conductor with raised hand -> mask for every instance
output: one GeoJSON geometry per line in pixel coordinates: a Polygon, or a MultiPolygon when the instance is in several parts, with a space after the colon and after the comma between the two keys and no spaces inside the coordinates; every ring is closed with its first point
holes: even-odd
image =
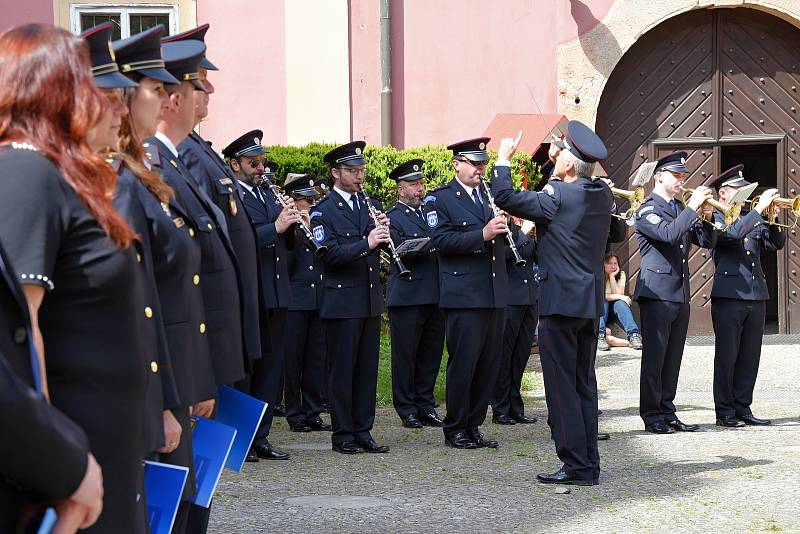
{"type": "Polygon", "coordinates": [[[522,137],[503,139],[498,152],[498,161],[493,171],[493,188],[498,206],[513,215],[535,221],[537,225],[539,271],[541,280],[539,298],[539,342],[547,405],[557,454],[564,465],[552,474],[541,473],[536,477],[543,483],[590,485],[599,483],[600,461],[597,443],[597,390],[594,366],[597,337],[597,321],[602,311],[604,282],[603,259],[611,222],[612,192],[606,183],[593,177],[596,162],[606,157],[607,151],[603,141],[590,129],[578,121],[569,121],[566,137],[558,142],[560,150],[555,163],[555,174],[560,180],[551,180],[541,192],[520,192],[513,189],[510,171],[510,160],[522,137]]]}

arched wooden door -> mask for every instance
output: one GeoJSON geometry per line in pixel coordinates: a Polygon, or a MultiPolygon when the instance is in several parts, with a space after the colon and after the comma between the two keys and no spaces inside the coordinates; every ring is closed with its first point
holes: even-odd
{"type": "MultiPolygon", "coordinates": [[[[750,8],[695,10],[670,19],[647,33],[629,50],[614,69],[601,97],[596,128],[610,149],[605,167],[618,187],[627,188],[640,163],[679,149],[688,151],[689,187],[709,183],[713,177],[733,164],[744,163],[747,176],[765,186],[777,187],[785,196],[796,196],[800,190],[800,144],[798,140],[800,125],[800,29],[771,15],[750,8]]],[[[800,332],[800,241],[797,228],[788,231],[786,248],[765,261],[774,263],[769,279],[777,324],[781,332],[800,332]]],[[[694,248],[691,254],[692,317],[690,334],[711,333],[710,298],[714,269],[709,250],[694,248]]],[[[640,260],[636,238],[632,235],[615,248],[633,284],[638,275],[640,260]]]]}

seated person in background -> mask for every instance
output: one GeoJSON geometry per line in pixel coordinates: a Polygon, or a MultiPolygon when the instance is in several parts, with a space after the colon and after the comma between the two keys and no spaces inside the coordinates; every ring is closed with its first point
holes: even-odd
{"type": "Polygon", "coordinates": [[[610,253],[605,256],[604,263],[605,281],[605,295],[604,312],[599,321],[598,350],[605,351],[610,350],[610,346],[621,347],[630,347],[637,350],[642,350],[641,336],[630,307],[632,301],[630,297],[625,294],[626,277],[625,272],[620,270],[618,257],[610,253]],[[613,314],[627,333],[627,341],[611,335],[611,330],[605,327],[613,314]]]}

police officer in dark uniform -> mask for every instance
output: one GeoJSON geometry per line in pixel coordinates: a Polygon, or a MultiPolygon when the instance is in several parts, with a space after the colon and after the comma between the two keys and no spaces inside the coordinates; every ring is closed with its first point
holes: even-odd
{"type": "Polygon", "coordinates": [[[515,266],[515,257],[509,247],[506,254],[506,260],[509,282],[509,298],[505,313],[505,321],[500,368],[492,397],[493,423],[504,425],[512,425],[517,423],[530,424],[537,422],[537,418],[526,416],[524,412],[524,403],[520,392],[523,374],[528,362],[538,321],[537,305],[538,299],[538,287],[534,279],[533,269],[536,262],[536,242],[523,231],[522,227],[511,220],[509,224],[509,229],[520,255],[527,263],[523,266],[515,266]]]}
{"type": "Polygon", "coordinates": [[[682,423],[676,416],[674,403],[683,351],[690,317],[690,300],[688,259],[691,244],[707,248],[713,247],[718,234],[713,227],[699,220],[698,210],[703,209],[703,218],[710,218],[710,207],[705,201],[711,197],[711,189],[701,186],[697,188],[687,202],[686,209],[673,198],[681,189],[688,172],[685,164],[687,152],[677,152],[658,160],[655,170],[653,191],[636,213],[635,226],[641,257],[641,265],[633,299],[639,303],[643,344],[640,385],[640,413],[647,431],[659,434],[698,430],[698,425],[682,423]]]}
{"type": "Polygon", "coordinates": [[[37,502],[73,500],[81,505],[74,511],[83,515],[77,521],[72,513],[69,518],[61,517],[66,523],[74,523],[76,528],[86,528],[95,522],[102,506],[102,477],[99,466],[89,450],[88,438],[80,427],[48,402],[41,394],[41,380],[39,359],[33,343],[27,301],[16,280],[16,275],[2,246],[0,246],[0,356],[0,428],[4,437],[0,442],[0,532],[15,532],[20,528],[23,513],[27,507],[37,502]]]}
{"type": "MultiPolygon", "coordinates": [[[[332,450],[344,454],[389,452],[389,447],[377,444],[370,433],[374,422],[381,316],[383,305],[381,286],[379,248],[390,240],[389,222],[385,214],[378,213],[379,224],[374,226],[365,197],[359,193],[365,176],[364,141],[356,141],[335,148],[324,156],[334,181],[334,187],[329,195],[315,206],[311,219],[312,232],[317,242],[327,247],[327,251],[322,257],[325,275],[320,316],[325,324],[328,355],[330,359],[328,390],[332,428],[332,450]]],[[[370,199],[374,210],[381,210],[380,203],[370,199]]]]}
{"type": "Polygon", "coordinates": [[[446,399],[447,411],[443,427],[446,444],[454,448],[471,449],[482,447],[498,448],[498,442],[484,438],[479,429],[484,420],[499,367],[505,308],[507,304],[507,271],[505,265],[505,235],[508,229],[505,215],[494,216],[482,178],[489,158],[486,148],[489,138],[476,138],[447,146],[453,153],[452,162],[455,178],[432,192],[431,210],[427,216],[428,224],[433,226],[432,241],[439,257],[440,305],[446,316],[446,336],[448,352],[446,399]]]}
{"type": "Polygon", "coordinates": [[[259,458],[273,460],[288,460],[289,455],[272,447],[268,439],[273,419],[275,405],[282,401],[283,393],[283,350],[286,318],[292,297],[287,262],[287,241],[293,234],[289,231],[301,218],[290,198],[286,197],[287,209],[279,206],[276,197],[269,188],[261,187],[263,174],[275,180],[276,163],[264,161],[265,152],[262,145],[263,133],[260,129],[244,133],[222,150],[236,176],[244,208],[256,231],[256,246],[261,285],[262,318],[270,332],[269,341],[262,346],[262,358],[255,364],[250,382],[250,394],[269,404],[253,441],[253,451],[259,458]]]}
{"type": "MultiPolygon", "coordinates": [[[[298,225],[293,228],[294,246],[288,253],[288,272],[291,283],[292,301],[287,316],[284,340],[286,419],[294,432],[329,431],[333,428],[321,419],[323,398],[322,393],[325,380],[326,345],[324,324],[319,315],[323,280],[322,263],[298,225]]],[[[317,178],[308,174],[288,173],[282,190],[293,199],[305,222],[310,226],[310,214],[313,204],[322,195],[317,178]]]]}
{"type": "Polygon", "coordinates": [[[593,131],[579,121],[569,121],[565,138],[558,141],[559,149],[554,171],[560,180],[552,180],[539,192],[516,192],[512,190],[509,162],[520,140],[504,139],[500,145],[493,183],[498,205],[512,214],[535,221],[537,225],[539,268],[541,283],[539,298],[539,344],[551,430],[558,456],[564,464],[556,473],[536,475],[541,483],[590,485],[599,483],[600,461],[597,443],[597,388],[594,368],[597,324],[604,297],[603,257],[610,229],[615,220],[611,216],[613,198],[609,187],[601,180],[592,178],[596,162],[608,156],[605,145],[593,131]]]}
{"type": "MultiPolygon", "coordinates": [[[[229,385],[243,378],[245,374],[241,313],[236,257],[232,246],[223,228],[224,221],[218,209],[198,186],[196,181],[179,158],[177,147],[188,135],[194,124],[194,91],[204,89],[199,80],[198,66],[205,52],[205,45],[198,41],[190,40],[162,44],[165,56],[173,49],[194,48],[195,55],[173,62],[167,61],[166,69],[182,83],[177,86],[167,86],[171,101],[170,108],[164,113],[155,136],[146,141],[146,149],[152,164],[189,212],[190,235],[198,240],[201,250],[201,271],[198,276],[207,320],[199,326],[200,332],[206,335],[212,358],[217,385],[229,385]]],[[[214,402],[210,402],[200,415],[211,416],[214,402]]]]}
{"type": "MultiPolygon", "coordinates": [[[[268,332],[261,332],[259,322],[259,277],[255,230],[243,207],[236,178],[224,161],[198,133],[193,131],[177,146],[180,159],[190,172],[196,183],[224,215],[227,231],[238,261],[241,299],[246,371],[252,373],[254,362],[262,356],[261,336],[268,336],[268,332]]],[[[207,77],[208,70],[219,70],[204,54],[199,65],[200,82],[206,90],[195,92],[195,98],[200,101],[196,107],[195,126],[207,117],[209,95],[214,92],[214,86],[207,77]]],[[[161,42],[173,42],[189,40],[204,42],[210,24],[206,24],[179,34],[163,38],[161,42]]]]}
{"type": "MultiPolygon", "coordinates": [[[[770,296],[761,263],[761,251],[778,251],[786,245],[786,234],[780,226],[767,224],[763,213],[779,195],[776,189],[768,189],[761,194],[758,201],[749,212],[720,233],[712,253],[715,265],[714,285],[711,294],[712,318],[715,335],[715,351],[713,388],[717,426],[739,428],[746,425],[766,426],[771,420],[754,417],[750,407],[758,371],[764,327],[766,302],[770,296]]],[[[720,203],[729,204],[737,189],[750,184],[742,175],[743,165],[738,165],[721,174],[711,185],[717,190],[720,203]]],[[[715,223],[724,224],[722,215],[714,212],[715,223]]]]}
{"type": "MultiPolygon", "coordinates": [[[[391,332],[392,356],[392,382],[393,404],[405,427],[418,428],[425,426],[441,427],[443,423],[435,410],[434,387],[440,366],[444,345],[444,317],[438,305],[439,297],[438,263],[434,248],[429,240],[425,245],[404,255],[403,262],[411,272],[410,278],[401,278],[396,264],[391,266],[387,291],[387,303],[391,332]]],[[[410,239],[430,238],[434,215],[429,219],[424,205],[425,191],[422,159],[413,159],[397,166],[388,176],[397,182],[398,203],[386,213],[391,221],[391,235],[396,246],[410,239]]]]}

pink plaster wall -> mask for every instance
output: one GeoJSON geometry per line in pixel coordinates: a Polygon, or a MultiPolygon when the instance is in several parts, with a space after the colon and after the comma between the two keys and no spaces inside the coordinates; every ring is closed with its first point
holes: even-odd
{"type": "Polygon", "coordinates": [[[197,0],[197,24],[209,22],[211,26],[206,38],[207,56],[221,70],[209,72],[209,77],[216,89],[210,100],[209,119],[200,125],[200,132],[218,150],[249,129],[263,129],[265,144],[286,144],[286,97],[284,0],[263,0],[256,2],[249,0],[197,0]]]}
{"type": "Polygon", "coordinates": [[[381,116],[380,27],[380,2],[373,0],[349,0],[350,22],[350,62],[351,140],[365,140],[369,144],[381,144],[381,116]]]}
{"type": "Polygon", "coordinates": [[[20,2],[4,0],[0,4],[0,31],[2,31],[16,25],[35,22],[52,24],[54,21],[53,0],[27,0],[24,2],[20,2]]]}
{"type": "Polygon", "coordinates": [[[401,147],[428,144],[444,144],[480,135],[497,113],[556,113],[557,45],[574,39],[593,28],[606,15],[614,0],[508,0],[490,4],[482,0],[443,0],[435,2],[421,2],[413,0],[393,0],[394,38],[393,44],[395,100],[394,105],[394,144],[401,147]]]}

